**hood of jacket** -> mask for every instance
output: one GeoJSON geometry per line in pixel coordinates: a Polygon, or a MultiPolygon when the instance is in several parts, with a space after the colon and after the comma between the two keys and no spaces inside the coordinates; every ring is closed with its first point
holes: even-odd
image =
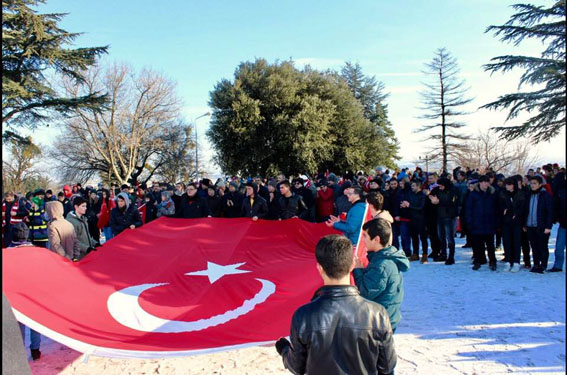
{"type": "Polygon", "coordinates": [[[122,192],[118,194],[115,200],[116,200],[120,197],[121,198],[125,201],[126,205],[125,206],[125,210],[129,210],[128,209],[130,205],[130,200],[129,195],[124,192],[122,192]]]}
{"type": "Polygon", "coordinates": [[[397,249],[393,246],[388,246],[381,250],[376,252],[370,251],[368,253],[368,258],[371,263],[374,258],[378,259],[379,258],[389,259],[393,261],[401,272],[405,272],[410,269],[410,264],[406,255],[403,250],[397,249]]]}
{"type": "Polygon", "coordinates": [[[51,201],[46,203],[45,210],[46,215],[51,219],[49,220],[55,220],[60,219],[63,217],[64,209],[63,205],[61,202],[57,201],[51,201]]]}

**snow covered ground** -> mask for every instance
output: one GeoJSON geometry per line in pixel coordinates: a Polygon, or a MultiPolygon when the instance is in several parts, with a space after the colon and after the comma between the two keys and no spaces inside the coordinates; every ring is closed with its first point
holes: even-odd
{"type": "MultiPolygon", "coordinates": [[[[402,319],[395,336],[398,359],[396,374],[511,374],[565,374],[565,273],[533,274],[524,269],[515,274],[501,271],[503,263],[499,262],[499,271],[491,272],[486,265],[476,272],[471,270],[471,249],[461,249],[462,240],[457,239],[456,265],[450,266],[433,262],[424,265],[412,261],[412,268],[405,276],[405,297],[402,307],[402,319]]],[[[122,360],[92,357],[85,364],[81,354],[43,336],[41,347],[42,359],[30,363],[33,374],[234,374],[287,374],[274,347],[252,348],[192,357],[162,360],[122,360]]],[[[554,248],[557,228],[555,226],[550,242],[550,268],[554,259],[554,248]]],[[[503,255],[500,251],[496,258],[501,259],[503,255]]]]}

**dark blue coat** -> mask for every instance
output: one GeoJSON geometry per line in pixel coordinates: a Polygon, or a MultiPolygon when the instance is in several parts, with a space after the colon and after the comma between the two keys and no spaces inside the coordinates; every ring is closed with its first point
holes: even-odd
{"type": "MultiPolygon", "coordinates": [[[[544,189],[546,188],[541,188],[539,192],[539,196],[537,208],[537,228],[541,230],[546,229],[551,229],[553,224],[553,201],[550,194],[544,189]]],[[[528,218],[532,193],[527,195],[525,205],[525,211],[524,224],[525,226],[528,218]]]]}
{"type": "Polygon", "coordinates": [[[470,193],[466,203],[466,223],[471,234],[476,235],[494,234],[496,231],[499,224],[498,196],[495,189],[491,186],[483,193],[478,186],[470,193]]]}

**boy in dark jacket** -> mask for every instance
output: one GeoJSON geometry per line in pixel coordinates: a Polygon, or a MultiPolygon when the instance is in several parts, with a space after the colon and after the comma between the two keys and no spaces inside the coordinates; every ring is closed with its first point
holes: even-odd
{"type": "Polygon", "coordinates": [[[422,190],[422,183],[418,180],[411,181],[411,191],[409,194],[407,204],[409,209],[410,225],[410,232],[412,243],[413,253],[410,260],[419,260],[419,247],[421,241],[422,253],[421,263],[427,263],[428,242],[425,227],[424,209],[427,197],[422,190]]]}
{"type": "Polygon", "coordinates": [[[512,177],[505,179],[505,188],[500,193],[500,208],[502,215],[502,239],[504,247],[505,257],[507,261],[502,271],[507,271],[518,272],[520,268],[521,238],[522,222],[524,216],[525,196],[523,192],[518,190],[516,179],[512,177]]]}
{"type": "Polygon", "coordinates": [[[111,212],[110,226],[115,237],[126,229],[134,229],[142,225],[142,221],[138,210],[133,203],[131,204],[128,194],[121,192],[116,198],[117,207],[113,208],[111,212]]]}
{"type": "Polygon", "coordinates": [[[203,218],[211,215],[206,199],[199,196],[197,192],[197,188],[196,184],[192,183],[187,186],[186,193],[182,196],[181,203],[180,213],[182,218],[203,218]]]}
{"type": "Polygon", "coordinates": [[[485,249],[488,254],[490,270],[496,271],[497,267],[496,262],[494,238],[498,223],[498,199],[494,187],[490,186],[490,180],[487,174],[479,177],[479,184],[469,196],[466,203],[466,219],[472,242],[474,264],[472,270],[478,270],[482,264],[486,264],[486,258],[485,249]]]}
{"type": "Polygon", "coordinates": [[[364,269],[360,259],[355,258],[355,266],[353,273],[355,283],[363,297],[378,303],[388,311],[393,332],[394,332],[401,318],[400,307],[404,296],[402,272],[406,272],[410,267],[409,262],[403,251],[391,246],[386,247],[391,235],[391,225],[386,220],[379,218],[365,223],[363,227],[365,244],[368,252],[368,266],[364,269]]]}
{"type": "Polygon", "coordinates": [[[548,243],[551,231],[553,219],[553,205],[551,196],[543,187],[543,178],[537,175],[530,178],[530,183],[531,193],[526,205],[526,212],[525,226],[523,229],[527,234],[533,253],[533,266],[530,272],[538,273],[542,273],[546,270],[549,256],[548,243]]]}
{"type": "Polygon", "coordinates": [[[258,188],[256,184],[257,183],[249,182],[246,185],[246,196],[244,200],[242,205],[241,216],[251,218],[255,221],[266,217],[268,213],[268,207],[265,199],[261,197],[258,193],[258,188]]]}
{"type": "Polygon", "coordinates": [[[436,261],[444,261],[446,265],[454,265],[455,244],[456,220],[458,204],[458,193],[449,179],[445,177],[438,179],[438,186],[432,190],[429,196],[431,203],[437,207],[437,224],[438,236],[441,244],[439,257],[433,259],[436,261]],[[449,255],[447,258],[447,248],[449,251],[449,255]]]}

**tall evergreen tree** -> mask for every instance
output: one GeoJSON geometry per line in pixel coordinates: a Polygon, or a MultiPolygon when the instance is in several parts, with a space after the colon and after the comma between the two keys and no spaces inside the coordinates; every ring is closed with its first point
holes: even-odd
{"type": "Polygon", "coordinates": [[[378,164],[379,138],[373,136],[374,126],[364,117],[362,107],[357,101],[344,81],[334,72],[321,73],[308,67],[301,71],[295,68],[292,61],[270,64],[261,58],[252,62],[244,62],[235,70],[234,81],[222,79],[210,94],[210,105],[213,110],[210,128],[207,135],[217,152],[215,160],[225,172],[233,173],[273,175],[282,172],[289,175],[328,169],[338,172],[368,168],[378,164]]]}
{"type": "Polygon", "coordinates": [[[543,87],[532,91],[524,91],[501,96],[495,101],[487,104],[480,108],[499,109],[509,109],[507,120],[515,118],[522,112],[535,113],[520,125],[507,127],[499,127],[495,128],[505,139],[514,139],[524,136],[529,136],[535,143],[548,140],[557,135],[565,125],[566,103],[566,59],[565,50],[566,18],[566,0],[560,0],[550,7],[536,6],[529,4],[518,4],[511,6],[517,11],[506,24],[499,26],[489,26],[485,32],[493,31],[504,42],[511,42],[518,46],[524,39],[534,38],[540,40],[547,45],[540,57],[508,55],[493,58],[491,63],[484,66],[485,70],[493,73],[499,71],[506,72],[516,68],[523,69],[524,72],[520,79],[518,90],[527,85],[543,85],[543,87]]]}
{"type": "Polygon", "coordinates": [[[48,75],[54,72],[79,82],[85,81],[81,72],[94,63],[97,56],[106,53],[108,47],[99,47],[70,49],[65,47],[81,34],[68,32],[57,26],[65,14],[39,14],[31,8],[45,2],[44,0],[2,0],[2,119],[3,135],[17,136],[16,126],[23,126],[33,128],[49,119],[50,112],[67,113],[77,108],[84,107],[98,108],[105,102],[105,96],[97,93],[72,98],[60,96],[52,86],[52,77],[48,75]]]}
{"type": "Polygon", "coordinates": [[[346,62],[341,71],[341,76],[346,82],[353,94],[355,98],[359,101],[363,108],[364,117],[370,121],[374,126],[373,136],[380,138],[381,148],[375,152],[380,152],[381,156],[380,164],[391,168],[395,166],[395,160],[398,159],[399,144],[396,137],[391,123],[388,118],[386,99],[390,95],[384,92],[384,84],[376,80],[375,76],[369,77],[364,75],[361,66],[357,63],[346,62]]]}
{"type": "Polygon", "coordinates": [[[464,146],[461,142],[470,138],[460,130],[467,125],[457,120],[461,116],[467,114],[462,107],[474,100],[465,96],[468,90],[465,86],[465,81],[458,78],[459,69],[456,58],[451,55],[445,48],[440,48],[435,53],[433,60],[425,65],[426,69],[423,73],[432,76],[432,83],[423,83],[426,88],[421,93],[423,108],[427,113],[419,117],[432,122],[422,126],[415,132],[427,132],[434,129],[439,133],[429,135],[425,140],[433,140],[440,143],[440,149],[434,148],[432,152],[433,157],[442,157],[442,170],[447,171],[449,157],[464,146]]]}

